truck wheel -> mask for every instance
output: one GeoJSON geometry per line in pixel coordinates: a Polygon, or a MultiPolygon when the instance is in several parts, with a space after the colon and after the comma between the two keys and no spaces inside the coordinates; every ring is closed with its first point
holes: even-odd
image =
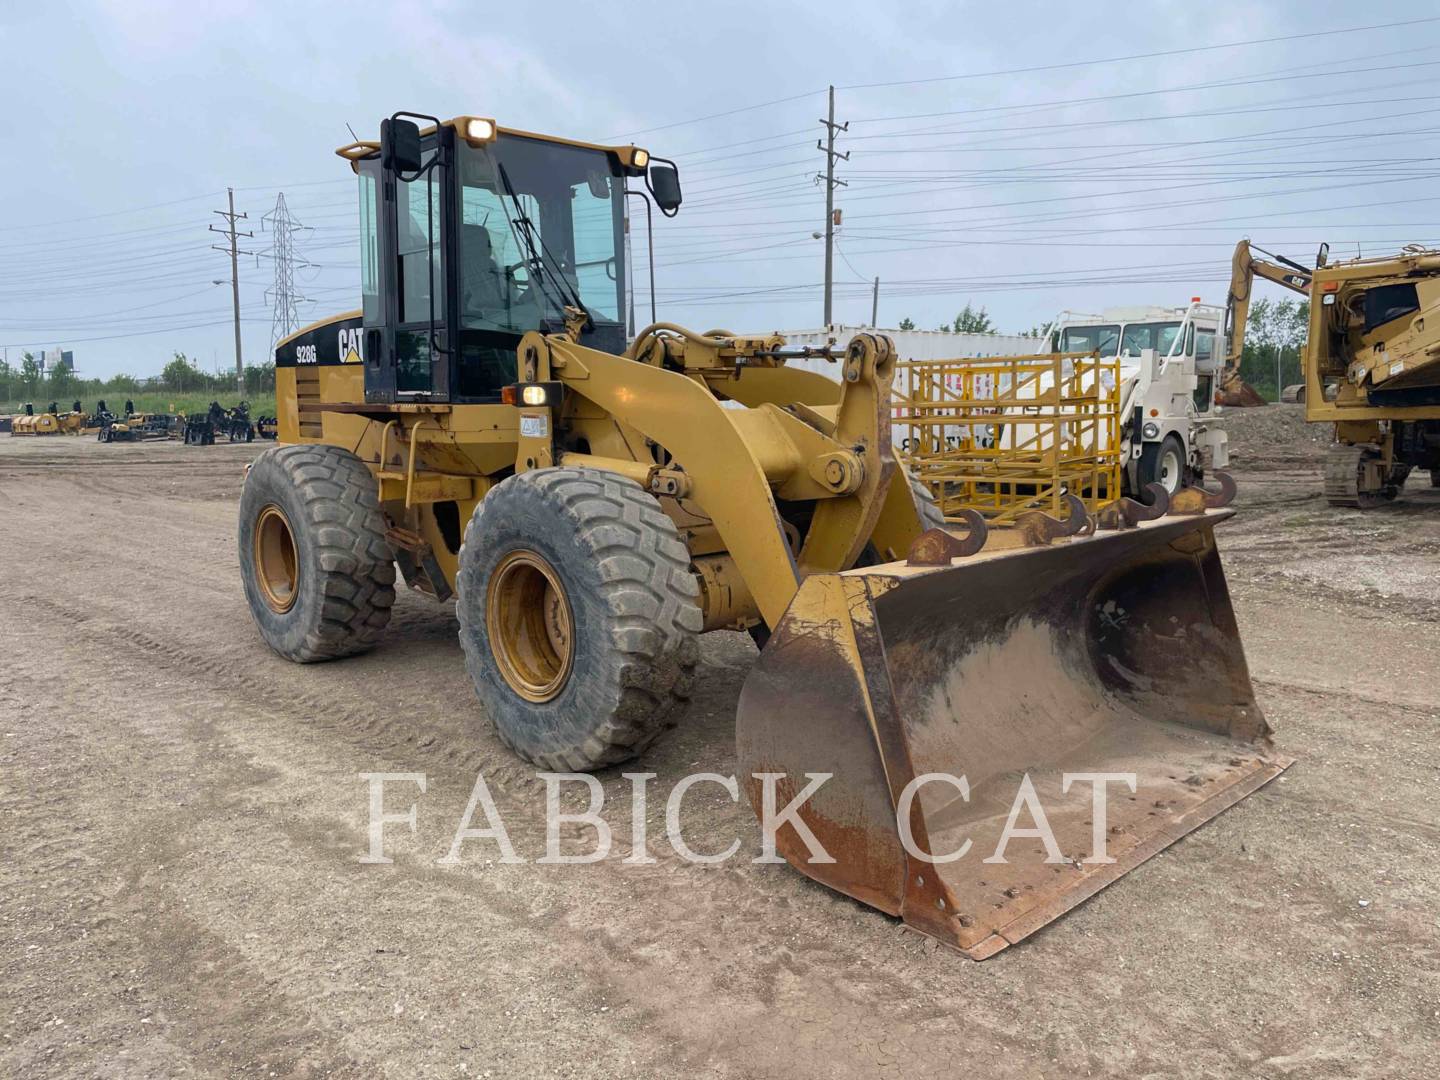
{"type": "Polygon", "coordinates": [[[688,549],[657,501],[635,482],[598,470],[560,467],[535,470],[508,478],[488,493],[474,511],[460,551],[456,588],[461,644],[478,697],[504,743],[525,760],[549,770],[590,770],[634,757],[677,720],[692,692],[702,620],[688,549]]]}
{"type": "Polygon", "coordinates": [[[394,597],[395,567],[374,477],[355,455],[338,447],[303,444],[275,447],[258,456],[247,474],[240,505],[238,543],[242,578],[250,609],[266,643],[279,654],[300,663],[330,660],[367,651],[380,639],[390,618],[394,597]]]}
{"type": "Polygon", "coordinates": [[[1142,493],[1149,483],[1160,483],[1171,496],[1185,484],[1187,472],[1184,444],[1172,433],[1159,442],[1144,444],[1138,468],[1138,488],[1142,493]]]}

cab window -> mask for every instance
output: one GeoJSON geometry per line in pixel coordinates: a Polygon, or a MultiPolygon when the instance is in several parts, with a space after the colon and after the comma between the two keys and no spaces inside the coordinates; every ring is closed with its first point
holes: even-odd
{"type": "Polygon", "coordinates": [[[1117,354],[1120,338],[1120,325],[1094,325],[1065,327],[1060,334],[1060,351],[1066,353],[1086,353],[1097,352],[1100,357],[1113,357],[1117,354]]]}
{"type": "Polygon", "coordinates": [[[1414,284],[1404,283],[1392,285],[1378,286],[1366,291],[1364,295],[1364,315],[1366,332],[1419,310],[1417,290],[1414,284]]]}

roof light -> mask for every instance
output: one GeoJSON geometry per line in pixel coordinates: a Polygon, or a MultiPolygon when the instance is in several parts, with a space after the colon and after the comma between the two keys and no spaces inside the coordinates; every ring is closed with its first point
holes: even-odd
{"type": "Polygon", "coordinates": [[[465,123],[464,130],[464,137],[471,142],[487,142],[493,140],[496,135],[496,126],[494,120],[482,118],[468,118],[465,123]]]}
{"type": "Polygon", "coordinates": [[[650,157],[648,150],[640,148],[634,148],[632,155],[632,163],[635,168],[640,169],[647,168],[650,157]]]}

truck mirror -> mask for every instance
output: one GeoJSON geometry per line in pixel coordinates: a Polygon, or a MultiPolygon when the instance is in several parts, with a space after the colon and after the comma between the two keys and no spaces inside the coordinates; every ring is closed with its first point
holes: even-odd
{"type": "Polygon", "coordinates": [[[381,122],[381,149],[382,167],[396,173],[417,172],[423,167],[420,130],[418,124],[410,120],[391,118],[381,122]]]}
{"type": "Polygon", "coordinates": [[[1320,245],[1316,259],[1316,268],[1322,268],[1328,264],[1329,245],[1327,241],[1320,245]]]}
{"type": "Polygon", "coordinates": [[[677,168],[672,164],[664,164],[652,163],[648,172],[648,184],[657,205],[666,216],[673,216],[680,208],[682,201],[682,194],[677,168]]]}

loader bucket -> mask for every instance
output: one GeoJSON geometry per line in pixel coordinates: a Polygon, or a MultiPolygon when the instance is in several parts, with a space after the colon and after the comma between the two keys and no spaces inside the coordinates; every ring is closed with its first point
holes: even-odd
{"type": "MultiPolygon", "coordinates": [[[[801,833],[786,821],[775,830],[776,851],[811,878],[892,915],[979,960],[1024,938],[1275,777],[1290,763],[1272,752],[1268,727],[1257,707],[1212,531],[1229,510],[1211,510],[1047,546],[984,551],[935,569],[892,564],[806,578],[743,686],[737,717],[738,758],[753,806],[761,813],[764,774],[773,774],[774,808],[782,808],[807,786],[809,773],[832,775],[802,803],[797,815],[833,862],[816,859],[801,833]],[[1059,850],[1049,853],[1042,837],[1011,836],[1000,863],[992,860],[1027,776],[1059,850]],[[1066,774],[1134,774],[1135,790],[1116,780],[1105,789],[1104,861],[1098,861],[1094,784],[1066,774]],[[968,800],[952,781],[920,781],[904,823],[896,817],[908,784],[934,773],[966,778],[968,800]]],[[[1013,822],[1022,831],[1040,826],[1028,807],[1013,822]]]]}

